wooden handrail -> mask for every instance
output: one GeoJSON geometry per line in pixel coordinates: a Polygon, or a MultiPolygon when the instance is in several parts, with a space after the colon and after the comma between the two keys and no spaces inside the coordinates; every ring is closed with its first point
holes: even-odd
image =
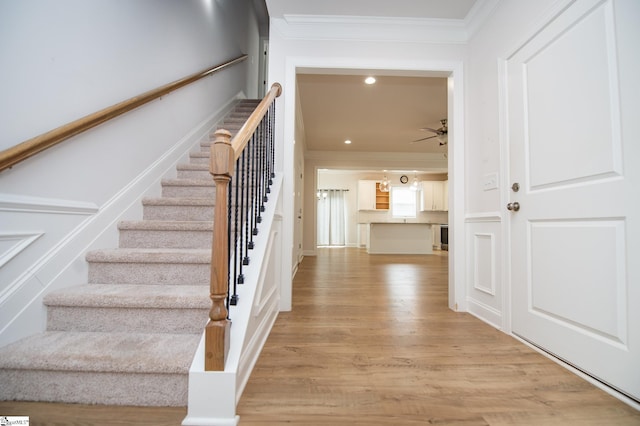
{"type": "Polygon", "coordinates": [[[16,145],[0,152],[0,172],[42,151],[105,122],[128,112],[180,88],[190,84],[230,66],[245,60],[249,56],[244,54],[236,58],[208,68],[201,71],[139,95],[76,120],[16,145]]]}
{"type": "Polygon", "coordinates": [[[271,87],[269,91],[258,105],[249,118],[236,134],[231,143],[235,153],[234,156],[234,160],[237,160],[266,113],[274,100],[282,94],[282,86],[276,82],[271,87]]]}
{"type": "Polygon", "coordinates": [[[234,173],[234,165],[272,104],[282,92],[281,84],[274,83],[268,93],[258,105],[251,115],[232,140],[230,132],[221,128],[215,132],[215,138],[210,147],[210,172],[214,179],[216,192],[215,199],[211,263],[210,296],[212,304],[209,314],[209,320],[205,328],[205,371],[223,371],[230,344],[230,322],[228,318],[228,312],[225,302],[228,296],[229,264],[229,253],[227,249],[229,241],[228,226],[229,228],[228,204],[229,184],[234,173]]]}

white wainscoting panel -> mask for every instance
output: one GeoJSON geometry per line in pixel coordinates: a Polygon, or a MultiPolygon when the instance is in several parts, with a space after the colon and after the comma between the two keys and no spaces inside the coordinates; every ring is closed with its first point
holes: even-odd
{"type": "Polygon", "coordinates": [[[473,285],[475,289],[486,293],[495,297],[496,283],[496,271],[495,267],[496,263],[495,258],[495,234],[491,233],[478,233],[473,234],[474,268],[473,285]]]}
{"type": "Polygon", "coordinates": [[[25,249],[45,233],[42,232],[37,232],[7,233],[0,231],[0,268],[18,254],[25,249]]]}
{"type": "Polygon", "coordinates": [[[502,223],[500,214],[496,212],[467,215],[465,227],[467,253],[466,278],[468,311],[484,321],[497,328],[502,328],[503,308],[502,249],[502,223]]]}

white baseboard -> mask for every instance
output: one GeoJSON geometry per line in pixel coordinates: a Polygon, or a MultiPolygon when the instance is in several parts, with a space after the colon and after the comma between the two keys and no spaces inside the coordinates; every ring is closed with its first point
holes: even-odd
{"type": "Polygon", "coordinates": [[[479,319],[497,329],[502,329],[502,316],[501,312],[476,300],[468,299],[467,302],[467,312],[473,315],[479,319]]]}
{"type": "Polygon", "coordinates": [[[182,423],[183,426],[237,426],[239,423],[239,416],[235,416],[234,418],[225,418],[205,417],[201,417],[187,416],[182,423]]]}

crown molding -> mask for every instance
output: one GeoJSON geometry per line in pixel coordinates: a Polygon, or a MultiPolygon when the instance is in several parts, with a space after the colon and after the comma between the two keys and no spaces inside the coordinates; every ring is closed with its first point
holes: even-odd
{"type": "Polygon", "coordinates": [[[372,17],[342,16],[307,15],[284,15],[284,18],[272,18],[272,27],[285,38],[303,40],[329,40],[395,42],[420,43],[445,43],[460,44],[466,42],[467,36],[463,20],[372,17]]]}
{"type": "Polygon", "coordinates": [[[478,0],[464,19],[401,18],[393,17],[322,15],[285,14],[280,18],[271,18],[271,25],[285,39],[312,40],[377,41],[382,42],[431,43],[462,44],[467,43],[494,11],[501,0],[478,0]]]}
{"type": "Polygon", "coordinates": [[[493,13],[501,0],[478,0],[471,9],[465,18],[464,23],[467,33],[467,38],[471,39],[493,13]]]}

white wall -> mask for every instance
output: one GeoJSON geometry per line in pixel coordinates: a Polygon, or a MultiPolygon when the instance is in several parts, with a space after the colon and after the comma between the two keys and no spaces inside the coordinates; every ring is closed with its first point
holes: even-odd
{"type": "Polygon", "coordinates": [[[245,53],[251,54],[249,60],[180,90],[58,145],[0,174],[0,341],[5,339],[9,325],[20,333],[16,318],[28,311],[32,332],[42,327],[43,310],[38,300],[51,286],[78,284],[86,274],[86,264],[78,254],[90,247],[117,245],[116,220],[131,204],[130,216],[140,218],[140,205],[132,194],[155,193],[159,192],[158,174],[172,173],[172,164],[206,133],[234,99],[256,96],[258,69],[258,28],[251,0],[94,0],[89,2],[81,0],[7,0],[0,2],[0,55],[3,59],[0,80],[5,82],[0,100],[0,149],[4,149],[75,119],[245,53]]]}
{"type": "MultiPolygon", "coordinates": [[[[407,70],[451,70],[451,65],[461,63],[463,80],[450,80],[451,94],[462,97],[449,104],[464,111],[450,111],[450,208],[455,219],[450,222],[451,263],[450,304],[454,309],[469,310],[495,326],[508,330],[508,293],[504,288],[507,253],[503,251],[505,234],[503,212],[508,194],[506,160],[507,151],[501,92],[502,73],[499,61],[543,24],[549,9],[567,4],[566,0],[545,0],[538,2],[515,0],[509,2],[485,1],[478,21],[465,22],[464,36],[459,37],[441,26],[442,34],[431,33],[427,23],[422,33],[412,32],[414,28],[407,24],[407,32],[399,29],[391,35],[380,19],[374,23],[360,22],[347,28],[348,23],[332,22],[326,17],[316,20],[302,16],[271,20],[269,79],[285,83],[284,104],[277,122],[277,139],[282,148],[279,166],[285,175],[285,195],[290,184],[294,152],[289,149],[294,132],[295,94],[285,93],[294,89],[296,70],[300,68],[361,68],[407,70]],[[496,290],[492,296],[479,292],[474,283],[493,279],[496,290]],[[500,187],[486,191],[483,184],[495,176],[500,187]],[[472,248],[486,246],[489,240],[492,248],[488,251],[472,248]]],[[[307,158],[305,165],[305,191],[309,194],[316,189],[315,170],[326,165],[327,158],[307,158]]],[[[307,195],[305,208],[307,220],[314,201],[307,195]]],[[[348,168],[348,159],[335,157],[330,160],[348,168]]],[[[314,248],[306,238],[309,228],[305,226],[305,252],[314,248]]],[[[292,200],[285,200],[285,212],[292,209],[292,200]]],[[[292,238],[285,235],[285,250],[292,238]]],[[[285,220],[283,230],[292,228],[285,220]]]]}
{"type": "Polygon", "coordinates": [[[469,311],[491,324],[506,331],[510,331],[508,279],[506,273],[508,253],[502,248],[506,247],[505,209],[510,193],[511,182],[505,181],[508,174],[508,145],[501,87],[505,77],[501,69],[501,61],[535,31],[537,26],[541,25],[548,9],[559,2],[551,0],[535,1],[516,0],[507,2],[500,2],[482,26],[469,41],[467,60],[465,66],[466,84],[465,102],[466,112],[465,132],[467,136],[466,151],[466,177],[465,194],[467,210],[465,218],[465,227],[467,299],[469,311]],[[499,189],[485,190],[482,186],[491,174],[497,174],[499,189]],[[487,292],[486,288],[493,288],[493,292],[487,292]]]}
{"type": "MultiPolygon", "coordinates": [[[[455,68],[460,78],[465,54],[465,46],[457,42],[436,42],[427,34],[423,41],[397,40],[398,27],[394,25],[392,31],[374,31],[376,38],[366,42],[354,32],[360,28],[344,22],[338,33],[334,25],[320,22],[288,23],[282,19],[271,19],[269,78],[271,82],[281,82],[284,87],[284,93],[281,100],[276,125],[277,155],[276,167],[284,176],[284,194],[293,194],[293,166],[297,160],[292,146],[295,135],[295,76],[297,68],[329,68],[393,70],[416,71],[415,75],[419,77],[421,72],[437,71],[441,77],[449,75],[455,68]],[[345,37],[335,36],[339,33],[345,37]]],[[[284,202],[283,245],[285,251],[294,250],[293,234],[294,198],[286,195],[284,202]]],[[[315,182],[308,182],[307,176],[315,168],[306,162],[304,187],[306,196],[304,209],[308,220],[310,214],[309,193],[313,194],[315,182]]],[[[462,104],[461,97],[463,82],[459,81],[460,98],[455,102],[449,102],[450,108],[460,108],[458,114],[462,117],[462,104]]],[[[452,134],[457,134],[460,139],[459,147],[463,146],[463,127],[456,129],[455,121],[451,127],[452,134]]],[[[291,282],[283,284],[283,301],[287,292],[291,292],[291,282]]],[[[284,264],[283,270],[293,270],[292,265],[284,264]]],[[[463,215],[462,199],[457,205],[463,215]]],[[[449,161],[462,157],[449,155],[449,161]]],[[[452,187],[463,183],[452,181],[452,187]]]]}

